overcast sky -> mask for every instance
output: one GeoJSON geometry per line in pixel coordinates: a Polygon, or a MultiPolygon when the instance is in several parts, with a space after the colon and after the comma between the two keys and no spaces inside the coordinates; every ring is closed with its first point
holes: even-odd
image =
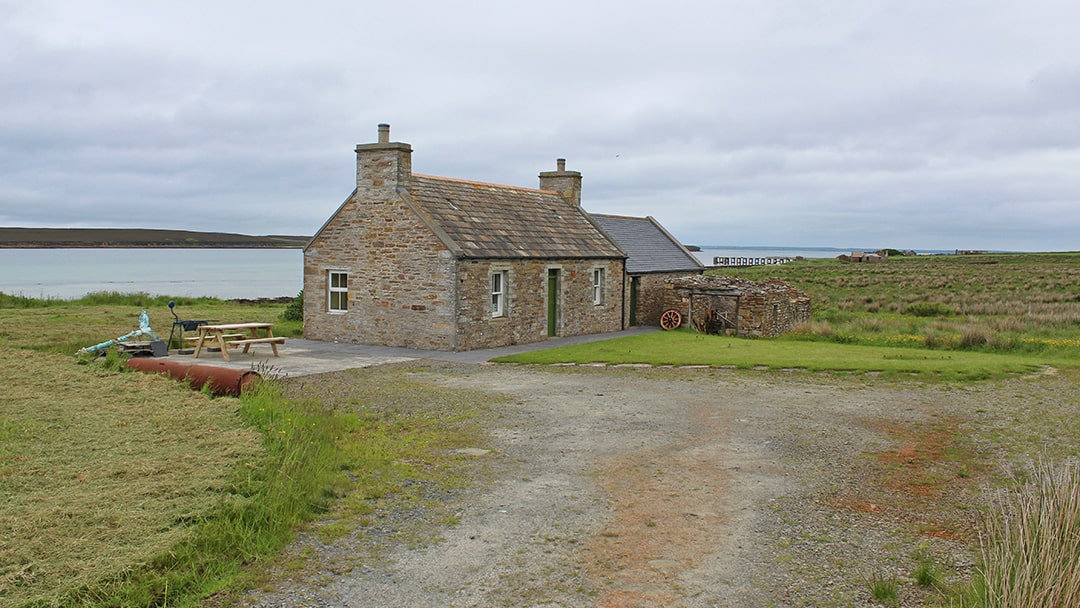
{"type": "Polygon", "coordinates": [[[583,176],[583,205],[588,211],[655,217],[686,244],[1080,251],[1080,2],[1072,0],[840,0],[563,1],[407,1],[0,0],[0,226],[169,228],[263,234],[313,234],[355,187],[355,144],[375,142],[378,122],[391,123],[391,140],[412,143],[414,172],[529,187],[561,157],[583,176]]]}

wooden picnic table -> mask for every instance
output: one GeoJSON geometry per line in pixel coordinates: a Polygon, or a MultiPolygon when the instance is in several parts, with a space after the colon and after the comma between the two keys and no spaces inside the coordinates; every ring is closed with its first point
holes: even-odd
{"type": "Polygon", "coordinates": [[[197,328],[199,334],[196,340],[193,358],[198,358],[204,347],[219,347],[224,361],[229,361],[228,349],[243,346],[243,353],[247,353],[253,344],[271,344],[275,357],[279,356],[277,345],[285,343],[285,337],[276,337],[272,335],[272,323],[258,323],[250,322],[246,323],[202,325],[197,328]]]}

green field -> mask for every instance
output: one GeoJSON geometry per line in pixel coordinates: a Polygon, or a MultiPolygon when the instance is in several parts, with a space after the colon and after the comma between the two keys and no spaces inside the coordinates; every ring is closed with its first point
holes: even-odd
{"type": "Polygon", "coordinates": [[[782,265],[715,270],[708,272],[753,279],[773,277],[785,280],[808,293],[812,297],[813,323],[799,329],[802,337],[836,342],[1009,352],[1053,352],[1074,353],[1080,346],[1080,253],[1049,253],[1041,254],[1003,254],[894,257],[881,264],[844,263],[837,260],[805,260],[782,265]]]}

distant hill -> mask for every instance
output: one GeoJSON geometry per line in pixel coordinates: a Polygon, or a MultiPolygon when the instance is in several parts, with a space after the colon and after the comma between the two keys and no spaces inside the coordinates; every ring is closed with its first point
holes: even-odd
{"type": "Polygon", "coordinates": [[[310,240],[310,236],[264,235],[259,236],[225,233],[186,231],[182,230],[136,229],[33,228],[0,228],[0,248],[303,248],[310,240]]]}

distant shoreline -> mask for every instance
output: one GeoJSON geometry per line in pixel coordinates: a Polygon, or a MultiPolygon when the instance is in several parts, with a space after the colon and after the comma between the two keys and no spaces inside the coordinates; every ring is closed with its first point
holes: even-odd
{"type": "Polygon", "coordinates": [[[307,245],[311,237],[294,235],[266,235],[258,236],[228,233],[154,229],[70,228],[0,228],[0,248],[48,249],[47,248],[244,248],[252,249],[265,248],[301,249],[307,245]]]}

